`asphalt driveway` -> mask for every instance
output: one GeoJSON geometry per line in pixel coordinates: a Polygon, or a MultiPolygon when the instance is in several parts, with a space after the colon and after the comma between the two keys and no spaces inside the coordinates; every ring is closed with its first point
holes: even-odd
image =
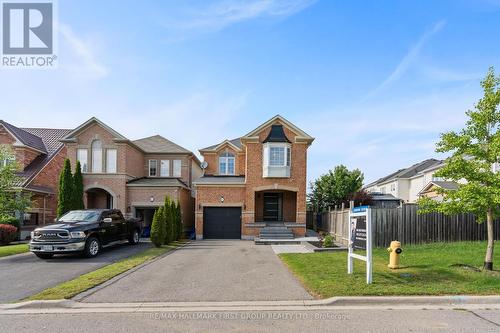
{"type": "Polygon", "coordinates": [[[105,286],[84,297],[81,301],[88,302],[149,302],[214,301],[276,300],[300,300],[312,298],[288,270],[268,245],[255,245],[252,241],[228,240],[205,240],[193,242],[105,286]]]}
{"type": "Polygon", "coordinates": [[[135,246],[131,246],[126,243],[117,245],[103,249],[103,252],[95,258],[86,258],[76,255],[67,255],[55,256],[51,259],[45,260],[40,259],[31,253],[9,256],[0,258],[0,302],[2,303],[20,300],[60,283],[74,278],[78,276],[135,254],[144,250],[152,246],[150,242],[142,242],[135,246]]]}

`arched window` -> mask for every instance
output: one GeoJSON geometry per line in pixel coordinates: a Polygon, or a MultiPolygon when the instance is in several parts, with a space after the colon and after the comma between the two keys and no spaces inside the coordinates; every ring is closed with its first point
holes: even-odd
{"type": "Polygon", "coordinates": [[[103,155],[102,150],[102,142],[99,140],[94,140],[91,145],[92,166],[92,172],[95,173],[102,173],[102,165],[103,167],[102,158],[103,155]]]}
{"type": "Polygon", "coordinates": [[[227,151],[219,155],[219,174],[222,175],[234,175],[235,169],[235,159],[234,154],[231,153],[227,151]]]}

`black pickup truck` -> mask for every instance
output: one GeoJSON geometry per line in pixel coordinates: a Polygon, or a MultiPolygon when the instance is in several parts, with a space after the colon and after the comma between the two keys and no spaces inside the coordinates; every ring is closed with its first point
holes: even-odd
{"type": "Polygon", "coordinates": [[[54,224],[36,229],[31,233],[30,251],[40,258],[45,259],[51,258],[54,254],[65,253],[82,253],[88,257],[94,257],[99,254],[103,246],[110,245],[123,240],[128,240],[130,244],[137,244],[142,231],[142,221],[135,219],[126,220],[119,209],[90,209],[88,210],[78,210],[70,211],[56,220],[54,224]]]}

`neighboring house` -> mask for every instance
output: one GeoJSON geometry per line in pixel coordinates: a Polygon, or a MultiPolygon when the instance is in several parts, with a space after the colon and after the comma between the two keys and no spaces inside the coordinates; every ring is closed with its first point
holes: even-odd
{"type": "Polygon", "coordinates": [[[196,156],[188,150],[158,135],[132,141],[117,132],[96,118],[91,118],[77,128],[66,135],[62,140],[67,150],[67,155],[74,167],[79,160],[82,167],[84,186],[84,199],[86,208],[119,208],[127,217],[138,217],[143,219],[147,230],[151,223],[154,212],[163,203],[166,196],[181,204],[182,218],[185,230],[191,229],[194,224],[194,197],[191,192],[192,180],[199,177],[201,173],[200,163],[196,156]]]}
{"type": "Polygon", "coordinates": [[[295,236],[304,236],[306,229],[306,203],[307,149],[315,139],[282,117],[277,115],[246,135],[233,140],[225,140],[220,143],[200,150],[204,160],[204,175],[194,182],[196,189],[196,239],[219,238],[252,239],[260,234],[263,228],[271,225],[286,229],[295,236]]]}
{"type": "Polygon", "coordinates": [[[402,200],[398,198],[397,198],[391,194],[384,194],[375,192],[371,192],[373,193],[370,193],[372,197],[372,202],[369,206],[376,208],[396,208],[400,206],[401,206],[402,200]]]}
{"type": "Polygon", "coordinates": [[[439,193],[438,194],[438,189],[451,190],[457,190],[459,185],[455,182],[451,181],[434,180],[430,182],[418,193],[419,197],[427,197],[437,201],[442,201],[443,199],[443,195],[439,193]]]}
{"type": "MultiPolygon", "coordinates": [[[[56,215],[58,184],[59,175],[62,168],[66,154],[66,150],[60,140],[72,130],[64,129],[32,128],[20,128],[0,120],[0,144],[7,145],[11,147],[15,155],[15,160],[19,164],[21,181],[17,186],[31,195],[32,205],[21,217],[21,239],[26,238],[35,227],[53,222],[56,215]]],[[[5,164],[8,161],[0,161],[5,164]]]]}
{"type": "Polygon", "coordinates": [[[365,186],[364,189],[371,193],[389,194],[406,202],[412,203],[417,201],[422,190],[425,187],[432,181],[441,181],[441,179],[434,177],[434,173],[443,166],[443,161],[432,159],[428,159],[404,169],[401,169],[393,173],[365,186]]]}

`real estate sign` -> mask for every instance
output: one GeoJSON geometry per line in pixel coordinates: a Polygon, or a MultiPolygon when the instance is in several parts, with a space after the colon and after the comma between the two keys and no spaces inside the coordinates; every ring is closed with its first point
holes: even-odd
{"type": "Polygon", "coordinates": [[[349,216],[349,234],[348,257],[348,274],[353,274],[353,260],[358,259],[366,262],[367,285],[372,282],[372,245],[371,222],[371,211],[369,207],[365,206],[356,207],[351,210],[349,216]],[[355,253],[355,250],[365,250],[365,255],[355,253]]]}

